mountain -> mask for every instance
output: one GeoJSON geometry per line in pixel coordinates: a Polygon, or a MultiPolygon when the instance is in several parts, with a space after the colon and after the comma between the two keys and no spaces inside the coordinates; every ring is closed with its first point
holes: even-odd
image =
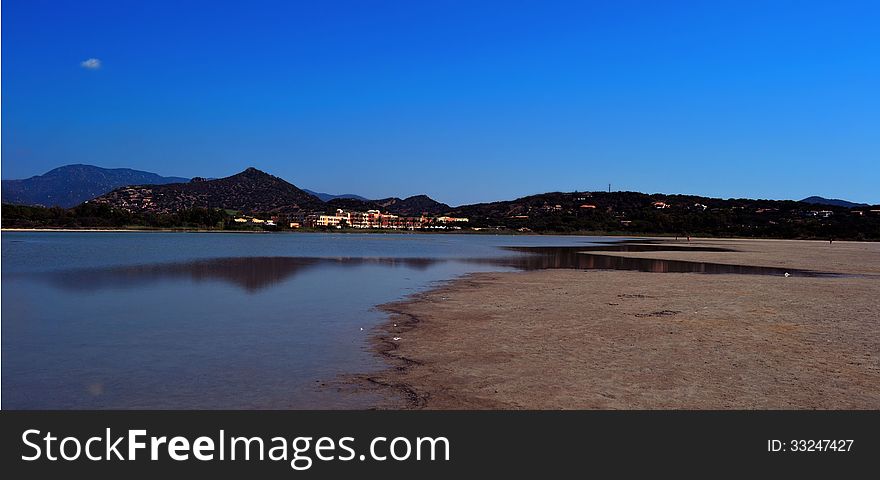
{"type": "Polygon", "coordinates": [[[365,212],[369,210],[382,210],[381,206],[373,201],[369,200],[364,200],[352,198],[343,198],[334,198],[326,202],[326,211],[331,212],[337,209],[341,209],[349,211],[356,211],[365,212]]]}
{"type": "Polygon", "coordinates": [[[135,226],[154,228],[235,228],[229,213],[215,210],[219,208],[233,209],[256,214],[294,214],[332,212],[339,208],[351,211],[381,210],[403,216],[416,216],[422,213],[469,218],[457,226],[477,230],[547,233],[610,233],[634,236],[659,234],[725,237],[880,240],[880,206],[854,209],[822,203],[822,209],[800,201],[735,198],[725,199],[688,195],[630,192],[550,192],[511,200],[460,206],[453,208],[422,195],[402,199],[395,197],[372,201],[338,198],[325,202],[281,179],[251,168],[230,177],[212,180],[197,178],[188,183],[123,187],[70,209],[49,209],[33,206],[3,205],[2,222],[4,228],[123,228],[135,226]],[[211,210],[186,210],[194,207],[211,207],[211,210]]]}
{"type": "Polygon", "coordinates": [[[71,207],[123,186],[150,184],[165,184],[186,182],[190,179],[179,177],[164,177],[154,173],[124,168],[108,169],[90,165],[76,164],[56,168],[44,174],[24,179],[2,181],[2,204],[13,204],[71,207]]]}
{"type": "Polygon", "coordinates": [[[383,211],[387,211],[394,214],[409,216],[417,216],[423,214],[434,215],[446,213],[452,209],[449,205],[435,201],[426,195],[417,195],[402,199],[393,197],[371,201],[378,205],[383,211]]]}
{"type": "Polygon", "coordinates": [[[862,207],[869,206],[866,204],[860,203],[856,203],[844,200],[838,199],[828,199],[823,197],[817,196],[811,196],[800,201],[800,202],[818,205],[828,205],[847,208],[862,207]]]}
{"type": "Polygon", "coordinates": [[[450,206],[436,201],[425,195],[417,195],[403,199],[393,197],[377,200],[370,200],[355,198],[333,198],[326,202],[328,210],[337,209],[356,211],[379,210],[388,213],[404,216],[437,215],[445,213],[451,210],[450,206]]]}
{"type": "Polygon", "coordinates": [[[453,216],[470,218],[471,225],[504,225],[533,228],[537,226],[560,230],[567,225],[605,223],[604,229],[616,224],[636,225],[643,221],[652,223],[661,222],[672,222],[674,218],[715,222],[718,216],[727,217],[722,223],[744,221],[746,215],[757,214],[762,222],[777,221],[786,211],[797,217],[805,210],[803,204],[793,201],[741,199],[723,199],[690,195],[665,194],[617,191],[619,192],[552,192],[528,196],[513,200],[458,206],[450,212],[453,216]]]}
{"type": "Polygon", "coordinates": [[[147,185],[123,187],[96,198],[93,203],[106,204],[135,213],[168,213],[196,207],[234,209],[249,213],[292,213],[310,210],[322,210],[326,207],[320,199],[279,178],[251,167],[238,174],[223,178],[211,180],[196,178],[189,182],[164,185],[147,185]]]}
{"type": "Polygon", "coordinates": [[[88,165],[69,165],[54,169],[42,175],[22,180],[4,180],[2,184],[2,202],[8,204],[73,207],[89,200],[121,208],[133,213],[170,213],[180,209],[196,207],[224,208],[261,213],[289,213],[307,211],[331,211],[337,208],[362,211],[377,209],[400,215],[440,214],[450,210],[449,206],[421,194],[403,199],[392,197],[380,200],[370,200],[355,194],[335,195],[298,188],[282,179],[253,168],[232,176],[219,179],[163,177],[153,173],[129,169],[109,169],[88,165]]]}
{"type": "Polygon", "coordinates": [[[358,195],[352,194],[341,194],[337,195],[320,192],[316,192],[308,189],[304,189],[302,190],[316,197],[325,202],[336,199],[352,199],[356,200],[367,201],[368,199],[364,197],[358,195]]]}

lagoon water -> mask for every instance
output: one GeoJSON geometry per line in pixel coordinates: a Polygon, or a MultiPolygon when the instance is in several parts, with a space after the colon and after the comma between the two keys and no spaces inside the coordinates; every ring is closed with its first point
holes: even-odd
{"type": "Polygon", "coordinates": [[[394,234],[268,234],[89,232],[4,232],[2,238],[2,406],[13,409],[169,409],[368,408],[388,400],[376,392],[340,389],[340,377],[384,368],[382,361],[368,349],[371,330],[385,318],[375,307],[469,272],[517,269],[510,256],[530,255],[499,248],[515,246],[587,246],[603,240],[593,237],[394,234]]]}

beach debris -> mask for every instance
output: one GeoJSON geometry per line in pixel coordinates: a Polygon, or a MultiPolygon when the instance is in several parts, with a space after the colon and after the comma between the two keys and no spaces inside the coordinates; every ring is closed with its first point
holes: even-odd
{"type": "Polygon", "coordinates": [[[663,310],[659,311],[655,311],[650,313],[639,313],[634,315],[641,318],[646,317],[658,317],[673,316],[681,313],[681,311],[667,310],[663,310]]]}
{"type": "Polygon", "coordinates": [[[787,278],[791,276],[790,273],[786,272],[785,271],[784,276],[787,278]]]}
{"type": "Polygon", "coordinates": [[[396,323],[394,323],[393,326],[396,327],[399,325],[396,323]]]}
{"type": "Polygon", "coordinates": [[[397,341],[401,340],[401,337],[393,337],[392,339],[393,341],[397,341]]]}
{"type": "Polygon", "coordinates": [[[365,329],[362,327],[360,327],[360,331],[363,331],[365,329]]]}

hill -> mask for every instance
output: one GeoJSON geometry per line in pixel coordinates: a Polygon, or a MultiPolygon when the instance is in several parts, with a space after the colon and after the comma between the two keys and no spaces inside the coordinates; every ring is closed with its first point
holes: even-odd
{"type": "Polygon", "coordinates": [[[829,205],[815,206],[804,202],[755,199],[724,199],[687,195],[647,194],[638,192],[551,192],[512,200],[461,206],[452,210],[451,215],[469,218],[469,226],[480,228],[520,229],[538,232],[573,232],[580,231],[643,234],[659,234],[792,238],[825,238],[880,239],[880,215],[829,205]]]}
{"type": "Polygon", "coordinates": [[[218,208],[239,210],[249,213],[293,213],[312,210],[322,210],[326,207],[321,200],[284,180],[251,167],[238,174],[223,178],[211,180],[196,178],[188,183],[183,183],[164,185],[147,185],[123,187],[96,198],[92,203],[105,204],[133,213],[150,213],[161,214],[196,208],[218,208]]]}
{"type": "Polygon", "coordinates": [[[349,211],[356,211],[365,212],[369,210],[382,210],[381,206],[373,201],[350,198],[334,198],[326,202],[327,208],[324,210],[329,213],[334,211],[337,209],[341,209],[349,211]]]}
{"type": "Polygon", "coordinates": [[[860,203],[856,203],[844,200],[838,199],[828,199],[823,197],[817,196],[811,196],[800,201],[809,204],[820,205],[828,205],[847,208],[862,207],[869,206],[866,204],[860,203]]]}
{"type": "Polygon", "coordinates": [[[810,197],[804,201],[751,199],[724,199],[699,196],[632,192],[549,192],[510,200],[451,207],[425,195],[368,200],[357,198],[333,198],[326,202],[286,181],[251,167],[238,174],[219,179],[194,178],[190,182],[158,185],[138,185],[122,187],[70,209],[3,205],[3,227],[68,227],[72,228],[141,226],[165,228],[182,227],[239,229],[254,226],[234,223],[235,210],[250,214],[276,214],[301,219],[307,214],[333,212],[338,208],[349,211],[379,210],[403,216],[441,216],[467,217],[468,221],[455,226],[493,231],[517,231],[543,233],[563,233],[570,232],[611,233],[635,236],[647,234],[696,235],[726,237],[800,238],[880,240],[880,206],[863,208],[851,202],[810,197]]]}
{"type": "Polygon", "coordinates": [[[377,200],[369,200],[349,198],[333,198],[327,202],[328,210],[339,209],[356,211],[379,210],[383,212],[404,216],[437,215],[444,214],[451,210],[451,206],[436,201],[425,195],[417,195],[402,199],[393,197],[377,200]]]}
{"type": "Polygon", "coordinates": [[[165,177],[149,172],[124,168],[108,169],[90,165],[76,164],[56,168],[44,174],[24,179],[2,181],[2,203],[7,204],[71,207],[121,187],[131,185],[180,183],[189,181],[189,179],[180,177],[165,177]]]}
{"type": "Polygon", "coordinates": [[[451,208],[450,206],[432,199],[426,195],[416,195],[402,199],[394,197],[371,201],[381,209],[394,214],[408,216],[416,216],[424,214],[429,215],[437,215],[449,212],[451,208]]]}
{"type": "Polygon", "coordinates": [[[304,189],[302,190],[316,197],[325,202],[336,199],[352,199],[356,200],[367,201],[368,199],[364,197],[358,195],[352,194],[341,194],[337,195],[320,192],[316,192],[308,189],[304,189]]]}

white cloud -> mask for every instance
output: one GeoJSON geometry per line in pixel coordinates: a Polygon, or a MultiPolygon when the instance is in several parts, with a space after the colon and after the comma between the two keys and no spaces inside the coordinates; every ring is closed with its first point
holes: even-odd
{"type": "Polygon", "coordinates": [[[90,58],[85,60],[80,63],[81,67],[88,69],[95,70],[101,68],[101,60],[96,58],[90,58]]]}

